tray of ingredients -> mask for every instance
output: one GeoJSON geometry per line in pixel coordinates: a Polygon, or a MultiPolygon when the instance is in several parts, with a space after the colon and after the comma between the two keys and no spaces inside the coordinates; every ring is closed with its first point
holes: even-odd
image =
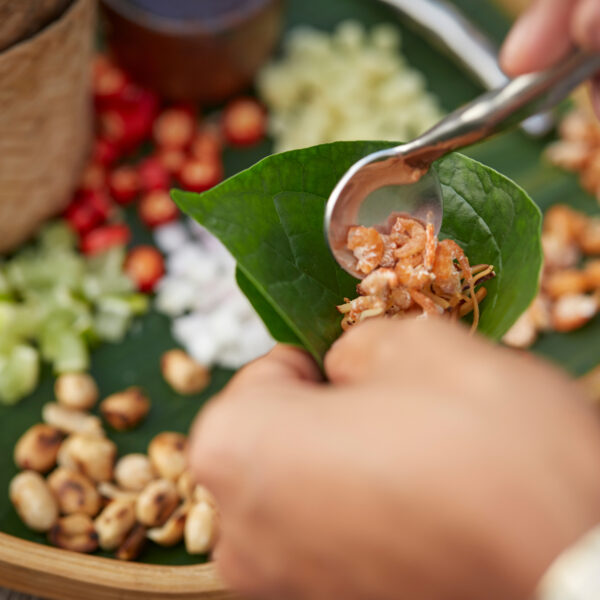
{"type": "MultiPolygon", "coordinates": [[[[346,245],[365,277],[360,284],[336,264],[323,237],[324,204],[339,179],[360,157],[422,133],[450,111],[476,96],[482,89],[449,56],[411,29],[391,7],[364,0],[288,1],[278,48],[241,90],[225,101],[170,101],[132,76],[107,50],[96,52],[91,68],[95,135],[91,157],[65,210],[40,228],[35,237],[6,254],[0,264],[0,583],[47,597],[228,597],[209,560],[218,532],[218,512],[209,492],[194,481],[186,465],[187,430],[202,405],[221,390],[238,368],[268,351],[278,341],[303,347],[321,364],[328,347],[346,330],[368,318],[413,318],[430,315],[460,320],[492,340],[547,357],[581,379],[599,400],[600,298],[600,129],[585,101],[578,97],[562,106],[555,128],[540,138],[519,129],[440,160],[434,166],[442,187],[444,218],[439,235],[419,221],[397,217],[387,234],[359,226],[350,229],[346,245]]],[[[493,1],[456,0],[455,4],[497,44],[505,35],[511,20],[493,1]]]]}

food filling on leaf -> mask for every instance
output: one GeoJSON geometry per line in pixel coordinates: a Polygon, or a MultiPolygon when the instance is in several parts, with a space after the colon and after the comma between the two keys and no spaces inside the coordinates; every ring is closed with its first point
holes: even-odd
{"type": "Polygon", "coordinates": [[[397,216],[388,233],[382,233],[373,227],[353,226],[348,231],[347,246],[356,259],[356,269],[366,275],[357,287],[358,297],[336,307],[343,314],[342,327],[345,331],[355,324],[368,318],[383,316],[395,318],[440,316],[445,315],[456,320],[473,312],[473,331],[477,327],[479,316],[479,303],[485,298],[487,290],[479,285],[495,276],[493,265],[484,264],[471,266],[467,257],[459,245],[451,239],[438,240],[432,224],[424,224],[420,221],[409,217],[397,216]]]}

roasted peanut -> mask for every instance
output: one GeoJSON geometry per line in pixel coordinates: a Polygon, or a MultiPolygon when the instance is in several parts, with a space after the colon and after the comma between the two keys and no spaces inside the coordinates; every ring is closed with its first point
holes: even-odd
{"type": "Polygon", "coordinates": [[[156,478],[149,459],[145,454],[130,454],[124,456],[117,461],[114,471],[114,476],[117,483],[120,487],[126,490],[139,491],[143,490],[149,482],[156,478]]]}
{"type": "Polygon", "coordinates": [[[567,332],[572,331],[581,327],[594,317],[598,309],[598,302],[593,296],[581,294],[563,296],[552,306],[552,325],[555,330],[561,332],[567,332]]]}
{"type": "Polygon", "coordinates": [[[503,343],[514,348],[524,349],[530,347],[535,341],[537,337],[537,331],[530,314],[529,311],[525,311],[502,338],[503,343]]]}
{"type": "Polygon", "coordinates": [[[190,502],[185,502],[176,509],[164,524],[160,527],[152,528],[147,531],[147,537],[159,545],[167,547],[173,546],[181,541],[183,537],[186,518],[190,507],[190,502]]]}
{"type": "Polygon", "coordinates": [[[593,219],[589,219],[585,228],[583,231],[579,240],[582,251],[588,255],[600,254],[600,218],[595,218],[593,219]]]}
{"type": "Polygon", "coordinates": [[[101,497],[91,480],[81,473],[77,471],[63,467],[59,467],[48,476],[47,482],[59,505],[60,513],[68,515],[78,513],[84,514],[93,517],[98,513],[101,507],[101,497]]]}
{"type": "Polygon", "coordinates": [[[127,500],[114,500],[107,505],[94,522],[94,526],[98,536],[100,547],[105,550],[113,550],[123,543],[127,535],[131,530],[135,524],[135,511],[134,504],[127,500]]]}
{"type": "Polygon", "coordinates": [[[75,552],[90,553],[98,549],[98,536],[94,528],[93,520],[87,515],[81,514],[74,514],[60,518],[51,528],[48,533],[48,540],[52,545],[75,552]]]}
{"type": "Polygon", "coordinates": [[[203,365],[197,362],[181,349],[174,349],[164,353],[161,359],[161,369],[163,376],[167,382],[174,390],[180,394],[185,395],[198,393],[204,389],[210,383],[210,371],[203,365]]]}
{"type": "Polygon", "coordinates": [[[183,434],[172,432],[163,432],[154,437],[150,443],[148,449],[148,455],[155,471],[162,477],[173,480],[177,480],[187,467],[187,439],[183,434]]]}
{"type": "Polygon", "coordinates": [[[97,489],[102,498],[109,500],[119,500],[131,502],[134,505],[140,493],[137,492],[124,490],[109,482],[99,482],[97,489]]]}
{"type": "Polygon", "coordinates": [[[100,405],[100,411],[105,420],[115,429],[120,430],[125,430],[130,429],[138,425],[146,416],[150,409],[150,403],[148,399],[138,387],[131,387],[123,391],[113,394],[104,399],[100,405]]]}
{"type": "Polygon", "coordinates": [[[213,547],[215,543],[217,535],[217,514],[214,508],[206,502],[195,503],[190,509],[185,522],[184,531],[185,546],[188,553],[193,554],[203,554],[209,552],[213,547]]]}
{"type": "Polygon", "coordinates": [[[155,527],[163,525],[173,512],[179,503],[179,499],[175,485],[172,481],[165,479],[159,479],[149,483],[139,496],[136,505],[136,517],[139,522],[149,527],[155,527]]]}
{"type": "Polygon", "coordinates": [[[532,321],[535,327],[539,331],[548,331],[551,327],[550,304],[549,300],[544,294],[539,294],[534,300],[528,310],[532,321]]]}
{"type": "Polygon", "coordinates": [[[193,496],[194,489],[196,485],[195,481],[190,471],[186,471],[181,474],[177,480],[177,490],[179,495],[182,500],[191,500],[193,496]]]}
{"type": "Polygon", "coordinates": [[[561,137],[570,141],[584,141],[592,146],[598,143],[599,130],[594,118],[581,108],[577,108],[569,112],[562,120],[559,125],[559,132],[561,137]]]}
{"type": "Polygon", "coordinates": [[[196,483],[190,471],[185,471],[179,478],[177,482],[177,490],[181,499],[185,501],[191,501],[195,503],[205,501],[214,506],[216,506],[214,498],[207,488],[201,485],[196,483]]]}
{"type": "Polygon", "coordinates": [[[10,499],[24,524],[31,529],[40,532],[49,530],[58,518],[58,505],[48,486],[40,474],[34,471],[23,471],[15,476],[10,483],[9,492],[10,499]]]}
{"type": "Polygon", "coordinates": [[[586,217],[569,206],[562,204],[556,204],[549,208],[544,217],[544,233],[550,233],[558,238],[565,244],[572,242],[576,242],[587,225],[587,221],[586,217]]]}
{"type": "Polygon", "coordinates": [[[59,376],[56,380],[54,386],[54,393],[59,404],[68,408],[81,411],[90,410],[95,404],[98,398],[99,392],[95,381],[89,374],[83,373],[66,373],[59,376]]]}
{"type": "Polygon", "coordinates": [[[590,260],[585,266],[584,272],[587,279],[589,289],[600,289],[600,259],[596,259],[594,260],[590,260]]]}
{"type": "Polygon", "coordinates": [[[14,454],[14,460],[17,466],[21,469],[28,469],[44,473],[50,470],[56,463],[57,455],[63,439],[62,433],[56,428],[46,424],[37,424],[28,429],[19,439],[15,447],[14,454]]]}
{"type": "Polygon", "coordinates": [[[545,271],[551,271],[555,269],[562,269],[576,266],[580,258],[580,252],[576,244],[564,241],[559,237],[550,233],[544,232],[541,237],[544,259],[544,265],[545,271]]]}
{"type": "Polygon", "coordinates": [[[585,166],[580,175],[580,184],[591,194],[598,194],[600,191],[600,152],[596,151],[591,152],[586,165],[585,166]]]}
{"type": "Polygon", "coordinates": [[[569,171],[579,171],[587,165],[590,153],[590,148],[588,144],[582,141],[576,140],[562,140],[553,143],[545,149],[545,154],[547,159],[553,164],[569,171]]]}
{"type": "Polygon", "coordinates": [[[107,438],[77,433],[69,436],[63,443],[58,454],[58,465],[79,471],[96,482],[108,481],[112,479],[114,464],[117,452],[115,444],[107,438]]]}
{"type": "Polygon", "coordinates": [[[192,499],[194,503],[206,502],[214,508],[216,508],[216,501],[214,497],[209,490],[205,487],[199,484],[197,484],[194,489],[193,495],[192,499]]]}
{"type": "Polygon", "coordinates": [[[84,433],[90,435],[103,436],[103,431],[101,421],[98,417],[54,403],[47,403],[42,410],[42,415],[44,422],[66,433],[84,433]]]}
{"type": "Polygon", "coordinates": [[[115,553],[115,558],[122,560],[134,560],[139,557],[146,543],[146,528],[142,525],[138,523],[131,530],[119,547],[115,553]]]}
{"type": "Polygon", "coordinates": [[[568,294],[580,294],[586,292],[588,285],[588,281],[586,275],[581,271],[574,269],[566,269],[557,271],[548,275],[543,284],[544,289],[550,298],[555,299],[568,294]]]}

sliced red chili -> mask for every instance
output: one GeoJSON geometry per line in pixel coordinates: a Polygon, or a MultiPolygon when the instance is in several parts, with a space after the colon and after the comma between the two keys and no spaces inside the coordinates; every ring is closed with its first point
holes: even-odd
{"type": "Polygon", "coordinates": [[[148,193],[142,197],[138,205],[138,214],[143,223],[150,228],[154,228],[177,219],[179,212],[176,204],[172,201],[168,192],[164,190],[155,190],[148,193]]]}
{"type": "Polygon", "coordinates": [[[165,270],[163,257],[157,249],[151,246],[143,245],[134,248],[129,252],[124,265],[124,270],[136,284],[138,289],[143,292],[151,292],[164,274],[165,270]]]}

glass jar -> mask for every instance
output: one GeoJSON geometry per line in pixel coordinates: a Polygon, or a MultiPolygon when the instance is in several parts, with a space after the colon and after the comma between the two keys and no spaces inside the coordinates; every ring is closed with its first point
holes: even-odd
{"type": "Polygon", "coordinates": [[[106,22],[107,42],[120,64],[142,84],[154,89],[163,96],[176,100],[196,100],[206,104],[219,103],[236,94],[251,83],[256,73],[273,51],[282,29],[284,0],[102,0],[106,22]]]}

